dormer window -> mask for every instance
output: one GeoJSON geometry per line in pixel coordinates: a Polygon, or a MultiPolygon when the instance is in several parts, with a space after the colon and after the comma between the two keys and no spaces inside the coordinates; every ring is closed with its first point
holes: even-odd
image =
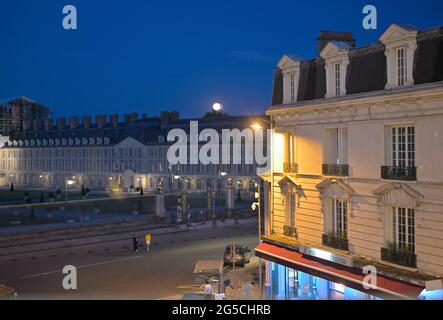
{"type": "Polygon", "coordinates": [[[347,68],[349,64],[349,50],[351,47],[347,44],[343,42],[331,41],[326,45],[320,53],[320,56],[325,60],[326,80],[326,93],[325,97],[328,98],[336,96],[341,96],[346,95],[346,78],[347,68]]]}
{"type": "Polygon", "coordinates": [[[297,57],[285,55],[279,62],[278,67],[282,70],[283,78],[283,104],[291,103],[295,103],[297,100],[298,90],[298,86],[300,75],[300,65],[303,60],[297,57]]]}
{"type": "Polygon", "coordinates": [[[414,85],[413,70],[413,64],[415,52],[417,45],[416,37],[417,37],[418,30],[410,26],[392,24],[379,39],[385,46],[385,50],[387,73],[387,82],[385,88],[387,89],[410,85],[414,85]]]}

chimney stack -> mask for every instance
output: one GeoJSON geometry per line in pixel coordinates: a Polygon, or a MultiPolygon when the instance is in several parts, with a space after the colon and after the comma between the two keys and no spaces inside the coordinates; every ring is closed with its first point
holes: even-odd
{"type": "Polygon", "coordinates": [[[112,125],[113,128],[117,128],[118,126],[119,117],[118,114],[112,114],[111,116],[110,114],[110,118],[109,120],[112,125]]]}
{"type": "Polygon", "coordinates": [[[78,118],[79,117],[71,116],[69,119],[69,125],[71,130],[77,128],[79,123],[78,118]]]}
{"type": "Polygon", "coordinates": [[[58,118],[57,120],[57,124],[58,130],[64,130],[66,127],[66,119],[64,118],[58,118]]]}
{"type": "Polygon", "coordinates": [[[352,32],[345,32],[325,31],[320,31],[320,35],[317,39],[317,51],[319,55],[320,53],[327,44],[328,42],[332,41],[336,41],[345,43],[351,47],[355,47],[356,43],[356,41],[353,37],[353,36],[352,32]]]}
{"type": "Polygon", "coordinates": [[[161,111],[160,115],[161,125],[162,128],[169,125],[170,123],[170,116],[169,112],[165,111],[161,111]]]}
{"type": "Polygon", "coordinates": [[[53,125],[52,123],[52,119],[50,117],[48,120],[47,118],[44,122],[44,129],[47,131],[51,129],[53,125]]]}
{"type": "Polygon", "coordinates": [[[124,114],[124,121],[126,125],[130,123],[131,121],[131,115],[129,114],[124,114]]]}
{"type": "Polygon", "coordinates": [[[138,114],[134,112],[132,112],[131,115],[131,122],[134,122],[138,120],[138,114]]]}
{"type": "Polygon", "coordinates": [[[97,115],[96,118],[96,123],[98,128],[103,128],[105,126],[106,122],[106,116],[104,115],[97,115]]]}
{"type": "Polygon", "coordinates": [[[172,111],[170,114],[170,123],[173,124],[178,122],[179,118],[179,112],[177,111],[172,111]]]}
{"type": "Polygon", "coordinates": [[[82,119],[83,121],[83,125],[85,129],[89,129],[91,124],[91,116],[87,115],[85,117],[84,115],[82,119]]]}

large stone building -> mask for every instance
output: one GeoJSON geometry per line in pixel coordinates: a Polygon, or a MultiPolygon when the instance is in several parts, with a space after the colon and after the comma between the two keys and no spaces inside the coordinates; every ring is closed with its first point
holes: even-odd
{"type": "Polygon", "coordinates": [[[199,129],[212,128],[220,133],[221,129],[237,128],[241,130],[250,126],[253,118],[248,116],[232,116],[214,113],[209,116],[197,119],[180,119],[178,112],[165,112],[158,117],[147,117],[144,113],[140,119],[136,113],[124,115],[124,121],[119,122],[119,115],[97,115],[94,123],[91,116],[83,116],[81,123],[78,117],[58,118],[54,126],[49,120],[44,128],[34,127],[12,133],[7,143],[0,151],[0,183],[6,186],[12,183],[17,186],[56,188],[66,188],[66,181],[74,181],[69,188],[84,188],[103,190],[117,189],[127,191],[142,187],[146,191],[152,191],[161,188],[166,191],[187,190],[185,191],[223,190],[228,180],[246,196],[251,195],[256,178],[256,164],[185,164],[169,165],[166,155],[171,143],[167,142],[167,134],[171,129],[182,128],[185,132],[189,132],[190,121],[198,121],[199,129]]]}
{"type": "Polygon", "coordinates": [[[273,171],[264,176],[271,197],[267,199],[266,234],[256,250],[257,254],[269,261],[267,265],[267,282],[270,287],[270,297],[279,299],[316,298],[372,298],[367,293],[403,297],[442,295],[442,289],[443,266],[443,108],[443,28],[439,27],[422,31],[410,26],[392,24],[382,35],[379,43],[359,48],[354,47],[355,42],[350,33],[323,32],[319,40],[319,55],[316,59],[307,60],[287,54],[280,60],[275,76],[272,105],[267,112],[274,122],[276,131],[273,140],[273,171]],[[366,290],[363,286],[364,280],[363,268],[368,265],[375,266],[378,272],[378,285],[376,290],[366,290]]]}

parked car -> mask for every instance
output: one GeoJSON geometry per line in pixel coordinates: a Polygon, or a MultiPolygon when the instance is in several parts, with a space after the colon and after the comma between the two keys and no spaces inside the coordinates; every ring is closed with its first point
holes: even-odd
{"type": "Polygon", "coordinates": [[[227,265],[231,265],[235,262],[236,265],[239,265],[244,267],[246,264],[250,262],[251,256],[251,250],[245,245],[235,245],[235,254],[232,254],[231,249],[232,251],[232,244],[226,246],[224,256],[224,264],[227,265]]]}

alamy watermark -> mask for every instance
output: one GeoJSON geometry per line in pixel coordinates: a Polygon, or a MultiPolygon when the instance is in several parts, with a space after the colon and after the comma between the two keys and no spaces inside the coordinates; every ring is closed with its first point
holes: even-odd
{"type": "Polygon", "coordinates": [[[184,130],[178,128],[170,130],[167,136],[167,142],[174,142],[169,148],[167,152],[167,160],[172,165],[202,164],[205,165],[213,164],[218,165],[222,164],[226,165],[245,164],[247,165],[256,164],[258,173],[268,170],[270,165],[271,149],[271,143],[265,143],[264,131],[266,131],[266,141],[271,142],[272,131],[269,129],[265,130],[246,128],[242,130],[236,129],[222,129],[220,134],[217,130],[210,128],[206,128],[199,132],[198,121],[190,121],[189,134],[184,130]]]}

